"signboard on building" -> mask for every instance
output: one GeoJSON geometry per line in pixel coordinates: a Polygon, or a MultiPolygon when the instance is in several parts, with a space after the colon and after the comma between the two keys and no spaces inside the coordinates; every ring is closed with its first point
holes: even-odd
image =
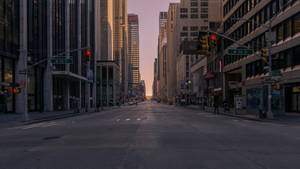
{"type": "Polygon", "coordinates": [[[93,71],[91,70],[89,70],[87,74],[88,83],[93,83],[94,79],[93,71]]]}
{"type": "Polygon", "coordinates": [[[250,49],[229,49],[227,53],[227,54],[232,55],[250,55],[254,53],[254,51],[250,49]]]}
{"type": "Polygon", "coordinates": [[[234,98],[235,107],[237,110],[241,110],[242,108],[243,101],[243,97],[239,95],[235,95],[234,98]]]}

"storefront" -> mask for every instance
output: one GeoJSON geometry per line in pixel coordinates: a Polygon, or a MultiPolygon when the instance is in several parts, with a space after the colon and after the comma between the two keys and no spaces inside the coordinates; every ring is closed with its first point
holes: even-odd
{"type": "Polygon", "coordinates": [[[293,85],[286,87],[285,90],[286,101],[285,106],[286,112],[296,112],[300,113],[300,84],[293,84],[293,85]]]}
{"type": "Polygon", "coordinates": [[[0,92],[1,98],[0,96],[1,102],[0,100],[1,108],[0,113],[6,112],[11,113],[11,112],[15,112],[15,96],[13,92],[13,90],[15,79],[15,73],[14,69],[15,61],[12,59],[7,58],[0,56],[0,92]]]}

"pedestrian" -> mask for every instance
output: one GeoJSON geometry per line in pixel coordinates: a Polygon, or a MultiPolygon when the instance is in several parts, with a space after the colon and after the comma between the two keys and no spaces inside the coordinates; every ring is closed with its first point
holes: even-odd
{"type": "Polygon", "coordinates": [[[218,106],[218,100],[216,96],[214,98],[214,113],[217,114],[219,113],[218,106]]]}

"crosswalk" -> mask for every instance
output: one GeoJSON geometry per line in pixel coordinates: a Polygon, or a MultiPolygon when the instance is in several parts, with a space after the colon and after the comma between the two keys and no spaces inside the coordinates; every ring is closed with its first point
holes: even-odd
{"type": "Polygon", "coordinates": [[[114,121],[119,122],[128,122],[132,121],[130,122],[135,121],[142,121],[147,119],[145,118],[125,118],[121,119],[123,118],[119,118],[114,121]]]}

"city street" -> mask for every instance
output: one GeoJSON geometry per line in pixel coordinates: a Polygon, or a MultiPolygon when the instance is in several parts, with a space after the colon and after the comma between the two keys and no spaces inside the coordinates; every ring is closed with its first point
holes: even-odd
{"type": "Polygon", "coordinates": [[[300,125],[287,125],[269,122],[250,121],[221,115],[216,115],[186,108],[159,104],[149,101],[135,106],[128,106],[104,112],[29,125],[0,129],[0,169],[295,169],[300,167],[300,125]]]}

